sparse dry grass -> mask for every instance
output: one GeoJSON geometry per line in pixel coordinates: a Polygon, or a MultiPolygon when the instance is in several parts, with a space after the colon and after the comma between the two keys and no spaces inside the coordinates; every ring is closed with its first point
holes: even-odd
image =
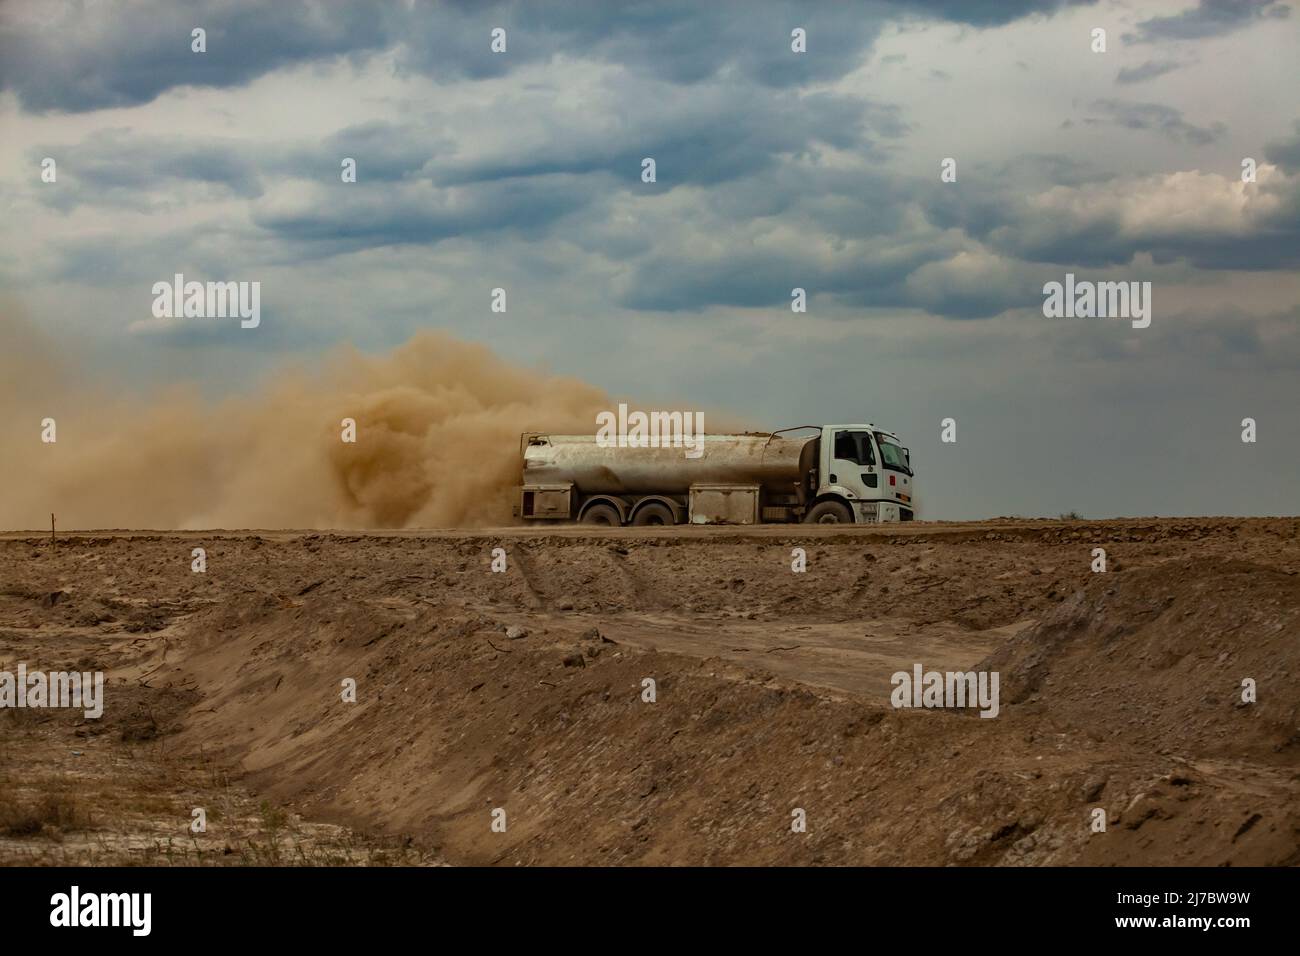
{"type": "Polygon", "coordinates": [[[23,838],[37,837],[49,840],[61,840],[65,831],[85,828],[91,825],[91,817],[73,791],[64,786],[28,788],[23,791],[7,783],[0,785],[0,836],[23,838]]]}
{"type": "Polygon", "coordinates": [[[362,836],[340,826],[304,821],[291,811],[268,800],[257,800],[231,778],[230,770],[208,754],[191,759],[170,754],[162,741],[111,732],[78,737],[75,722],[8,710],[0,715],[6,746],[0,753],[0,865],[255,866],[346,866],[429,865],[438,862],[418,848],[362,836]],[[206,832],[192,833],[193,809],[204,808],[206,832]]]}

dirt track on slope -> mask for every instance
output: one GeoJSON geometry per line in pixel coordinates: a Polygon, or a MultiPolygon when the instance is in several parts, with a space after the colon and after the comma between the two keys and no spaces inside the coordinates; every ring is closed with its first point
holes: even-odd
{"type": "Polygon", "coordinates": [[[66,711],[0,711],[0,860],[7,862],[364,862],[734,864],[1297,864],[1300,854],[1300,521],[1290,518],[992,522],[839,529],[508,529],[475,533],[113,532],[61,535],[56,549],[37,533],[0,535],[0,668],[104,670],[108,678],[106,716],[97,722],[66,711]],[[890,706],[891,675],[919,663],[927,670],[995,670],[1002,678],[999,715],[890,706]],[[200,838],[188,832],[192,806],[221,806],[200,838]],[[193,547],[207,549],[207,573],[191,572],[193,547]],[[1107,549],[1107,573],[1091,572],[1093,547],[1107,549]],[[356,680],[357,703],[340,700],[345,678],[356,680]],[[1245,678],[1257,684],[1257,702],[1240,700],[1245,678]],[[493,548],[505,552],[507,571],[492,573],[493,548]],[[807,832],[791,832],[793,811],[805,811],[807,832]],[[793,573],[794,548],[805,550],[807,572],[793,573]],[[1106,832],[1091,830],[1096,808],[1106,810],[1106,832]],[[506,832],[491,830],[495,809],[505,811],[506,832]]]}

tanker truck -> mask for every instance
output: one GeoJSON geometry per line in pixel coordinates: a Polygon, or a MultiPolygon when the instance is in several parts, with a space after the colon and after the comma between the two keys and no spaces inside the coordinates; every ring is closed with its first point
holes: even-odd
{"type": "Polygon", "coordinates": [[[913,520],[917,510],[909,452],[892,432],[868,425],[797,426],[768,433],[697,435],[695,447],[630,447],[599,440],[593,435],[554,435],[525,431],[520,440],[522,480],[513,514],[530,522],[575,521],[606,526],[699,524],[816,523],[869,523],[913,520]]]}

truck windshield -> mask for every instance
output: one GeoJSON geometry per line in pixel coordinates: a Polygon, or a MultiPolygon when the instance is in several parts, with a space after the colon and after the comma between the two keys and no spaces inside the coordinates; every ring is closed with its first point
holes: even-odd
{"type": "Polygon", "coordinates": [[[912,474],[907,458],[902,447],[895,441],[882,433],[877,432],[876,437],[878,441],[883,465],[887,469],[901,472],[910,476],[912,474]]]}

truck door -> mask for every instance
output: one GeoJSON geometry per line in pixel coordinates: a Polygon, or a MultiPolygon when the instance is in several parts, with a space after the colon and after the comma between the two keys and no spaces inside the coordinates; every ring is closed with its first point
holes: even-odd
{"type": "Polygon", "coordinates": [[[826,480],[829,484],[841,486],[856,499],[874,499],[878,497],[879,471],[870,432],[842,429],[835,432],[832,453],[826,480]]]}

